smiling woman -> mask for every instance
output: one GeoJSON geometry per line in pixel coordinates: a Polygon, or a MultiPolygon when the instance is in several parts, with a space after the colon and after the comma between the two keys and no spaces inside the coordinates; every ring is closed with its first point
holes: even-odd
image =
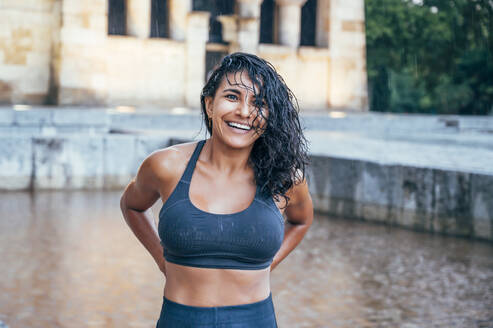
{"type": "Polygon", "coordinates": [[[162,308],[157,327],[277,327],[270,289],[270,273],[301,241],[313,219],[313,207],[304,176],[307,159],[306,141],[301,130],[295,97],[269,63],[253,55],[236,53],[225,57],[210,77],[202,92],[201,101],[204,120],[211,135],[209,139],[194,143],[181,144],[155,152],[144,160],[135,179],[128,185],[121,199],[121,208],[128,225],[153,257],[166,278],[162,308]],[[157,229],[148,210],[160,197],[163,201],[157,229]],[[283,214],[289,223],[285,227],[283,214]]]}

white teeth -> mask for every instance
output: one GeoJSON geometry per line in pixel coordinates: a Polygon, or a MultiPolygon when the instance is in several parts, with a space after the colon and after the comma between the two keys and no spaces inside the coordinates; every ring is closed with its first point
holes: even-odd
{"type": "Polygon", "coordinates": [[[226,123],[230,126],[244,130],[250,130],[250,126],[234,122],[228,122],[226,123]]]}

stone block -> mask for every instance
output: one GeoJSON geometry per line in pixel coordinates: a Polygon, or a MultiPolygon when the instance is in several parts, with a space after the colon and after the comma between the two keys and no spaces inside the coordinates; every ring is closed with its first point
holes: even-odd
{"type": "Polygon", "coordinates": [[[175,115],[167,113],[145,114],[133,114],[111,113],[110,116],[111,123],[110,125],[112,129],[136,130],[147,129],[159,131],[176,130],[186,130],[199,131],[202,124],[202,120],[201,116],[197,114],[175,115]]]}
{"type": "MultiPolygon", "coordinates": [[[[150,105],[154,107],[170,107],[176,105],[183,105],[186,81],[185,76],[185,43],[163,39],[131,39],[123,40],[116,38],[110,38],[107,45],[110,52],[119,54],[106,61],[106,70],[100,73],[106,77],[106,84],[108,95],[108,104],[125,105],[150,105]],[[161,55],[166,52],[166,56],[161,55]]],[[[201,85],[196,89],[200,92],[201,85]]],[[[199,82],[204,81],[202,76],[199,82]]]]}
{"type": "Polygon", "coordinates": [[[109,116],[105,110],[93,109],[58,109],[53,111],[53,124],[57,126],[66,125],[76,125],[105,126],[109,125],[110,120],[109,116]]]}
{"type": "Polygon", "coordinates": [[[435,230],[444,233],[449,233],[464,236],[471,236],[473,232],[473,226],[471,202],[470,175],[467,173],[451,171],[437,170],[433,170],[434,197],[434,222],[435,230]]]}
{"type": "Polygon", "coordinates": [[[136,144],[134,161],[133,166],[138,168],[145,158],[149,156],[153,152],[157,150],[162,149],[167,147],[170,139],[169,136],[163,135],[140,135],[136,137],[136,144]]]}
{"type": "Polygon", "coordinates": [[[328,176],[328,180],[330,184],[330,188],[329,188],[331,197],[346,199],[362,200],[362,180],[363,162],[356,160],[352,160],[337,158],[331,158],[328,176]]]}
{"type": "Polygon", "coordinates": [[[47,109],[30,109],[32,110],[20,111],[15,111],[15,123],[19,125],[36,125],[40,126],[45,125],[52,125],[52,111],[47,109]]]}
{"type": "Polygon", "coordinates": [[[330,200],[327,196],[323,196],[315,194],[312,194],[311,196],[314,210],[315,212],[323,214],[331,214],[330,211],[330,200]]]}
{"type": "Polygon", "coordinates": [[[307,181],[311,194],[322,198],[330,196],[329,168],[330,166],[330,159],[326,157],[322,156],[311,156],[310,159],[311,163],[307,171],[307,181]]]}
{"type": "Polygon", "coordinates": [[[13,124],[14,120],[14,111],[10,109],[6,108],[0,110],[0,125],[9,125],[13,124]]]}
{"type": "Polygon", "coordinates": [[[366,219],[371,220],[384,221],[390,223],[396,223],[400,214],[398,210],[402,203],[402,168],[399,166],[385,165],[368,162],[364,162],[362,176],[362,197],[360,201],[363,203],[363,215],[366,219]]]}
{"type": "Polygon", "coordinates": [[[109,134],[104,136],[104,189],[110,189],[121,188],[126,186],[136,174],[138,167],[138,163],[136,163],[136,136],[130,135],[121,135],[109,134]]]}
{"type": "Polygon", "coordinates": [[[423,168],[418,168],[406,166],[402,168],[402,183],[401,187],[402,191],[402,201],[401,205],[402,211],[397,219],[397,223],[406,226],[419,230],[425,230],[433,225],[433,216],[434,200],[433,195],[434,191],[433,184],[433,172],[431,169],[423,168]]]}
{"type": "Polygon", "coordinates": [[[341,198],[333,197],[329,197],[328,200],[328,207],[329,209],[328,214],[332,216],[349,219],[367,219],[363,215],[363,204],[352,199],[341,198]]]}
{"type": "Polygon", "coordinates": [[[361,216],[362,194],[362,178],[361,176],[363,163],[361,161],[341,159],[339,158],[330,158],[328,172],[328,176],[327,180],[330,186],[326,189],[329,191],[330,199],[329,208],[330,206],[330,213],[336,214],[348,218],[357,218],[361,216]]]}
{"type": "Polygon", "coordinates": [[[34,189],[95,189],[102,188],[103,184],[103,138],[98,136],[77,135],[76,136],[56,137],[37,137],[33,139],[34,167],[34,189]]]}
{"type": "Polygon", "coordinates": [[[29,189],[31,186],[31,179],[33,171],[32,158],[32,145],[30,136],[0,136],[0,190],[12,190],[29,189]]]}
{"type": "Polygon", "coordinates": [[[473,229],[475,237],[481,238],[489,240],[493,240],[493,176],[489,175],[471,174],[470,178],[471,190],[471,219],[474,225],[473,229]]]}
{"type": "MultiPolygon", "coordinates": [[[[95,126],[85,125],[65,125],[61,126],[53,126],[55,133],[64,134],[84,134],[93,135],[106,133],[110,130],[107,126],[99,125],[95,126]]],[[[50,134],[48,131],[48,135],[50,134]]]]}
{"type": "Polygon", "coordinates": [[[15,126],[17,125],[1,126],[0,124],[0,135],[7,136],[23,136],[27,135],[28,136],[36,135],[40,133],[40,128],[37,126],[15,126]]]}

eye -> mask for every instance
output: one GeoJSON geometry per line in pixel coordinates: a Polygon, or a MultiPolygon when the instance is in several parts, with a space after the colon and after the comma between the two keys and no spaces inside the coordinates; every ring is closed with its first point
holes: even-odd
{"type": "Polygon", "coordinates": [[[225,97],[231,100],[238,100],[238,96],[234,94],[227,94],[225,97]]]}

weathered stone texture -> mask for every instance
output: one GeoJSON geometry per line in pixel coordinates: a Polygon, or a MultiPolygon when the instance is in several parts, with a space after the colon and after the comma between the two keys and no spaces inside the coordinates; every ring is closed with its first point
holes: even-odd
{"type": "Polygon", "coordinates": [[[0,110],[0,125],[11,125],[14,121],[14,111],[10,110],[0,110]]]}
{"type": "Polygon", "coordinates": [[[162,135],[141,135],[136,137],[136,144],[134,160],[134,167],[138,167],[143,160],[153,152],[157,150],[162,149],[167,147],[170,139],[168,136],[162,135]]]}
{"type": "Polygon", "coordinates": [[[195,108],[200,108],[200,93],[204,84],[205,76],[205,55],[206,53],[205,44],[208,39],[209,20],[210,14],[207,12],[193,12],[188,15],[188,20],[186,40],[186,50],[185,79],[186,83],[185,90],[185,104],[190,107],[195,108]]]}
{"type": "Polygon", "coordinates": [[[58,12],[55,0],[43,1],[5,1],[0,9],[0,19],[2,26],[0,34],[0,102],[11,103],[20,101],[27,103],[39,104],[44,102],[48,91],[50,74],[49,67],[51,58],[52,34],[58,12]]]}
{"type": "Polygon", "coordinates": [[[470,178],[471,190],[471,212],[472,212],[474,235],[481,238],[489,239],[493,239],[493,177],[489,175],[471,174],[470,178]]]}
{"type": "Polygon", "coordinates": [[[19,125],[41,125],[52,124],[52,112],[48,110],[37,110],[33,111],[29,110],[30,111],[15,111],[15,123],[19,125]]]}
{"type": "Polygon", "coordinates": [[[33,138],[33,151],[34,171],[33,188],[38,189],[91,189],[103,187],[103,144],[102,137],[80,136],[45,138],[37,137],[33,138]]]}
{"type": "Polygon", "coordinates": [[[403,168],[402,188],[403,192],[402,205],[402,212],[400,215],[400,223],[405,226],[414,228],[418,230],[424,230],[428,227],[427,222],[433,222],[432,210],[434,205],[433,194],[433,172],[431,169],[407,167],[403,168]]]}
{"type": "Polygon", "coordinates": [[[331,52],[330,71],[330,79],[329,100],[330,106],[334,107],[366,109],[367,105],[366,64],[364,22],[364,1],[354,1],[330,0],[330,10],[329,47],[331,52]]]}
{"type": "Polygon", "coordinates": [[[30,188],[31,179],[33,167],[32,166],[32,146],[30,136],[23,137],[17,136],[13,136],[8,138],[2,138],[0,144],[0,190],[20,190],[30,188]]]}
{"type": "Polygon", "coordinates": [[[493,240],[493,177],[460,172],[392,165],[386,165],[364,161],[347,160],[322,156],[312,156],[312,162],[308,172],[308,180],[315,210],[339,217],[354,219],[361,219],[406,227],[420,231],[428,231],[458,236],[493,240]]]}
{"type": "Polygon", "coordinates": [[[52,121],[54,125],[86,125],[94,127],[101,126],[108,126],[110,122],[110,118],[108,114],[104,110],[92,109],[86,109],[82,110],[78,109],[64,109],[62,110],[53,110],[53,116],[52,121]]]}
{"type": "MultiPolygon", "coordinates": [[[[103,82],[101,86],[107,88],[107,104],[141,105],[146,104],[164,107],[181,105],[184,103],[186,80],[185,72],[186,50],[185,43],[169,40],[138,40],[121,37],[111,37],[108,41],[108,52],[105,72],[106,86],[103,82]]],[[[197,86],[198,93],[202,86],[197,86]]],[[[196,95],[198,100],[200,95],[196,95]]]]}
{"type": "Polygon", "coordinates": [[[107,134],[104,138],[104,144],[103,148],[104,158],[104,189],[111,189],[120,188],[128,184],[135,175],[136,174],[139,163],[136,163],[136,136],[132,135],[123,135],[107,134]]]}
{"type": "Polygon", "coordinates": [[[318,211],[348,218],[360,218],[362,211],[363,185],[361,180],[362,166],[362,162],[350,160],[329,158],[322,156],[312,156],[312,162],[310,168],[309,183],[310,191],[314,198],[314,207],[318,211]]]}

